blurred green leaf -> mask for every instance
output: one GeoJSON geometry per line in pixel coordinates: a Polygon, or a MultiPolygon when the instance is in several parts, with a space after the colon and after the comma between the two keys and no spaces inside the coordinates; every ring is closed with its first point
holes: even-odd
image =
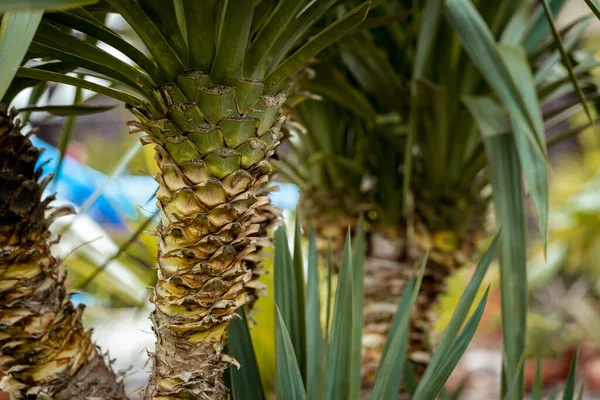
{"type": "MultiPolygon", "coordinates": [[[[0,75],[0,100],[8,103],[13,99],[3,99],[16,73],[19,68],[42,18],[43,10],[26,10],[24,11],[12,11],[6,12],[2,18],[0,29],[0,65],[2,72],[0,75]]],[[[4,7],[3,3],[0,7],[4,7]]]]}
{"type": "MultiPolygon", "coordinates": [[[[365,246],[365,236],[363,226],[364,221],[362,215],[358,221],[354,237],[355,241],[354,246],[354,251],[352,257],[352,279],[353,285],[352,292],[352,307],[351,352],[349,368],[350,378],[350,399],[360,398],[361,382],[362,348],[362,336],[364,308],[364,266],[366,249],[365,246]]],[[[349,231],[350,234],[351,227],[348,227],[349,231]]],[[[347,239],[349,240],[349,233],[347,239]]]]}
{"type": "Polygon", "coordinates": [[[276,359],[277,369],[276,367],[277,380],[276,389],[277,397],[281,399],[300,400],[306,400],[307,398],[296,356],[285,322],[281,314],[278,306],[276,306],[276,359]]]}
{"type": "Polygon", "coordinates": [[[324,340],[321,327],[320,301],[319,294],[318,254],[316,246],[316,231],[311,231],[309,240],[308,261],[307,292],[306,299],[306,333],[307,367],[306,382],[307,394],[309,399],[317,399],[320,392],[322,379],[322,367],[324,340]]]}
{"type": "Polygon", "coordinates": [[[507,375],[505,382],[517,382],[515,397],[519,399],[523,391],[523,371],[518,369],[518,362],[525,349],[527,297],[525,218],[522,173],[515,142],[501,107],[490,98],[465,98],[464,102],[473,116],[482,134],[488,161],[490,178],[492,184],[497,224],[502,227],[500,253],[500,264],[502,307],[502,316],[507,375]]]}
{"type": "MultiPolygon", "coordinates": [[[[299,300],[303,298],[304,283],[303,278],[299,279],[302,269],[299,274],[295,271],[297,266],[294,261],[297,258],[295,254],[293,259],[289,249],[288,239],[285,226],[281,226],[275,233],[275,252],[274,271],[275,301],[280,311],[290,337],[291,343],[296,355],[295,360],[305,360],[305,339],[304,310],[305,304],[299,300]]],[[[301,373],[303,364],[298,363],[301,373]]]]}
{"type": "Polygon", "coordinates": [[[488,83],[492,87],[511,117],[518,124],[527,125],[529,129],[525,130],[528,139],[537,153],[546,160],[546,151],[544,143],[539,139],[543,137],[544,132],[540,132],[538,127],[535,123],[535,118],[530,112],[531,108],[527,106],[526,102],[512,78],[509,69],[504,61],[489,29],[470,0],[447,0],[445,4],[446,17],[449,23],[457,32],[465,49],[470,56],[471,60],[477,67],[488,83]]]}
{"type": "Polygon", "coordinates": [[[333,318],[325,379],[325,390],[323,396],[323,400],[350,399],[351,381],[352,361],[352,342],[355,332],[356,326],[353,322],[354,304],[353,294],[354,282],[350,232],[348,231],[341,268],[338,279],[334,305],[333,318]]]}
{"type": "MultiPolygon", "coordinates": [[[[403,199],[407,199],[409,195],[412,172],[413,149],[417,134],[418,126],[417,119],[419,116],[419,110],[417,106],[417,100],[419,96],[417,84],[417,80],[422,77],[425,71],[426,64],[432,50],[439,22],[443,8],[443,0],[428,0],[425,7],[423,19],[419,32],[419,34],[411,84],[411,95],[409,125],[409,131],[406,145],[404,153],[404,162],[403,199]]],[[[409,202],[405,201],[403,206],[407,206],[409,202]]]]}
{"type": "MultiPolygon", "coordinates": [[[[46,90],[47,86],[45,83],[40,83],[34,86],[33,86],[29,97],[27,103],[27,107],[34,107],[37,103],[46,90]]],[[[19,111],[22,121],[23,125],[27,124],[29,120],[30,114],[31,116],[31,111],[20,109],[19,111]]],[[[14,79],[11,84],[12,86],[14,83],[14,79]]]]}
{"type": "MultiPolygon", "coordinates": [[[[538,216],[538,225],[544,248],[546,254],[548,230],[548,180],[545,160],[532,147],[526,138],[529,134],[523,131],[529,129],[527,126],[515,123],[514,119],[511,119],[513,134],[526,182],[538,216]]],[[[510,72],[515,82],[519,82],[518,87],[536,127],[536,131],[543,134],[544,130],[541,108],[538,102],[533,79],[525,53],[521,48],[512,46],[501,46],[500,51],[507,65],[511,65],[510,72]]],[[[545,138],[541,136],[540,141],[545,143],[545,138]]]]}
{"type": "Polygon", "coordinates": [[[542,3],[556,43],[561,55],[563,63],[567,70],[570,78],[578,96],[580,101],[583,106],[590,123],[594,122],[591,110],[586,100],[578,80],[577,76],[574,71],[570,58],[565,48],[561,37],[555,24],[553,15],[547,0],[542,0],[542,3]]]}
{"type": "Polygon", "coordinates": [[[573,357],[570,368],[565,388],[563,393],[562,400],[573,400],[574,395],[575,387],[576,372],[579,349],[577,349],[573,357]]]}
{"type": "Polygon", "coordinates": [[[538,358],[536,362],[536,368],[535,375],[533,383],[532,391],[531,392],[532,400],[542,400],[542,387],[541,368],[542,364],[540,358],[538,358]]]}
{"type": "Polygon", "coordinates": [[[233,366],[230,367],[230,371],[232,384],[232,395],[233,399],[244,400],[264,400],[265,396],[260,378],[260,373],[254,352],[249,330],[248,323],[243,307],[241,307],[236,311],[242,318],[232,320],[228,326],[228,333],[230,354],[239,362],[240,368],[233,366]]]}
{"type": "Polygon", "coordinates": [[[3,0],[0,4],[0,14],[3,13],[13,11],[29,11],[36,10],[40,11],[44,10],[49,11],[53,11],[69,9],[92,4],[94,4],[99,0],[3,0]]]}
{"type": "MultiPolygon", "coordinates": [[[[538,5],[530,19],[529,25],[530,25],[529,31],[523,43],[525,49],[528,55],[534,52],[543,42],[544,37],[551,31],[542,5],[538,5]]],[[[563,7],[567,0],[550,0],[550,7],[552,11],[552,15],[556,17],[563,7]]]]}
{"type": "Polygon", "coordinates": [[[307,356],[308,350],[306,346],[306,315],[305,308],[306,304],[305,297],[304,262],[303,258],[301,224],[297,213],[295,224],[294,244],[293,265],[294,280],[292,282],[297,286],[295,302],[293,307],[295,314],[292,318],[296,320],[298,332],[296,333],[300,341],[293,344],[298,346],[296,352],[299,365],[303,377],[303,381],[306,382],[308,373],[307,356]]]}

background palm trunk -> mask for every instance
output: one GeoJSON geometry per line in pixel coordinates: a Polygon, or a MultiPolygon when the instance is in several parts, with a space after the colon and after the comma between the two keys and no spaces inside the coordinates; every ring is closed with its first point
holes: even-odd
{"type": "MultiPolygon", "coordinates": [[[[406,226],[372,225],[367,228],[365,267],[365,293],[364,326],[362,336],[363,358],[362,366],[363,394],[367,396],[372,387],[383,352],[386,339],[406,283],[418,264],[429,249],[429,255],[420,292],[417,298],[411,317],[408,347],[408,357],[417,376],[421,376],[429,362],[430,345],[428,335],[435,321],[433,308],[445,290],[445,280],[450,274],[469,263],[474,256],[479,236],[475,235],[451,248],[442,247],[423,224],[417,224],[415,231],[408,239],[406,226]]],[[[335,216],[327,216],[312,214],[305,222],[315,227],[318,234],[318,248],[323,260],[326,260],[329,238],[331,239],[335,267],[339,269],[343,247],[343,239],[348,227],[355,227],[358,220],[357,216],[353,217],[343,213],[335,216]]]]}
{"type": "Polygon", "coordinates": [[[59,269],[59,262],[50,253],[49,226],[55,217],[72,211],[64,208],[51,209],[47,206],[53,199],[53,195],[41,201],[42,192],[51,179],[51,175],[38,182],[41,172],[35,165],[41,153],[20,131],[20,122],[15,119],[15,113],[7,115],[5,106],[0,106],[0,369],[8,373],[1,381],[1,388],[17,399],[31,398],[64,400],[93,398],[126,399],[121,377],[116,376],[82,324],[83,305],[76,307],[69,301],[69,295],[64,284],[64,276],[59,269]],[[50,217],[44,216],[49,211],[50,217]]]}

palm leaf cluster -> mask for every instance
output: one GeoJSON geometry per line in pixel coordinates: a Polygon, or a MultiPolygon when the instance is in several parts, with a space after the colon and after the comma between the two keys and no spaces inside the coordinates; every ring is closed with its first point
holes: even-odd
{"type": "MultiPolygon", "coordinates": [[[[341,233],[364,212],[368,223],[366,334],[374,339],[364,345],[374,348],[371,358],[367,349],[366,374],[374,372],[394,311],[412,264],[429,248],[431,252],[411,337],[414,361],[427,362],[425,334],[431,323],[430,308],[444,289],[444,278],[471,260],[484,233],[485,218],[492,197],[487,186],[493,187],[497,221],[507,235],[503,243],[504,282],[519,281],[525,274],[525,230],[523,185],[527,185],[537,213],[541,235],[545,241],[547,213],[546,129],[558,128],[552,143],[580,132],[588,123],[573,129],[563,122],[576,112],[589,111],[586,101],[593,101],[597,93],[588,72],[599,64],[591,53],[576,46],[591,19],[585,16],[558,31],[552,21],[564,6],[563,0],[540,4],[505,1],[497,3],[457,1],[441,2],[434,1],[411,4],[390,1],[372,10],[369,19],[325,53],[312,67],[315,75],[305,75],[302,86],[323,98],[308,100],[296,107],[294,115],[303,128],[293,130],[286,155],[276,162],[282,177],[299,185],[303,194],[300,210],[307,222],[319,230],[321,252],[325,251],[328,235],[341,255],[341,233]]],[[[519,285],[508,289],[515,300],[510,318],[524,318],[525,293],[519,285]]],[[[518,356],[513,354],[512,362],[518,362],[518,356]]]]}

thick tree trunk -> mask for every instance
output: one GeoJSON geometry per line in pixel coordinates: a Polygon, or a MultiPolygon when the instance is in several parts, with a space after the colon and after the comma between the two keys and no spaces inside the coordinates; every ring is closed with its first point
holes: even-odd
{"type": "Polygon", "coordinates": [[[121,378],[117,377],[91,339],[90,332],[85,330],[82,323],[83,306],[73,307],[64,284],[64,276],[59,269],[59,262],[51,255],[48,228],[54,218],[71,210],[47,208],[53,196],[41,201],[42,192],[51,178],[38,181],[41,171],[34,168],[41,151],[33,146],[28,138],[21,134],[19,122],[3,108],[0,112],[0,369],[7,373],[0,386],[17,399],[31,398],[64,400],[97,398],[112,399],[126,399],[121,378]],[[44,216],[47,211],[51,212],[49,217],[44,216]]]}
{"type": "Polygon", "coordinates": [[[132,124],[147,132],[146,142],[154,144],[159,172],[156,178],[159,184],[157,195],[161,218],[157,233],[160,238],[158,256],[158,281],[151,299],[156,307],[151,317],[157,337],[152,374],[146,392],[146,399],[182,399],[221,400],[227,396],[222,373],[234,360],[224,352],[229,321],[237,317],[236,309],[246,304],[260,287],[255,280],[261,270],[251,270],[259,260],[254,253],[265,244],[261,231],[261,215],[267,211],[268,199],[265,190],[272,170],[268,159],[281,137],[281,109],[286,96],[260,96],[263,87],[259,81],[238,80],[236,84],[241,87],[210,86],[209,77],[199,70],[190,70],[178,77],[178,84],[165,84],[156,89],[156,98],[161,101],[162,113],[151,108],[138,107],[131,109],[140,121],[132,124]],[[250,98],[236,97],[237,93],[252,94],[250,98]],[[244,85],[253,91],[242,90],[244,85]]]}

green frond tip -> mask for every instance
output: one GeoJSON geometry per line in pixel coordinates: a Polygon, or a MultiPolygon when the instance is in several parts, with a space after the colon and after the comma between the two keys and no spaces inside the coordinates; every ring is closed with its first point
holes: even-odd
{"type": "Polygon", "coordinates": [[[297,70],[311,58],[318,54],[324,49],[351,31],[363,21],[368,13],[370,2],[365,2],[336,21],[318,34],[282,63],[269,74],[265,80],[265,86],[268,91],[274,91],[280,86],[283,81],[297,70]]]}

